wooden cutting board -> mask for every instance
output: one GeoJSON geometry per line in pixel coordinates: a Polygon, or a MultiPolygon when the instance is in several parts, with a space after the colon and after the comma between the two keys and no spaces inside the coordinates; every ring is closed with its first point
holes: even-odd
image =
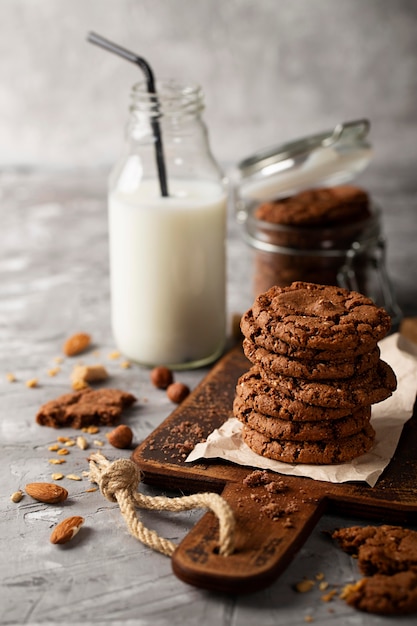
{"type": "Polygon", "coordinates": [[[172,557],[173,572],[183,581],[202,588],[233,593],[243,593],[262,589],[274,581],[285,568],[305,541],[324,512],[335,512],[375,520],[379,523],[412,524],[417,522],[417,421],[416,410],[405,426],[395,455],[375,487],[360,483],[335,484],[299,477],[285,476],[270,472],[271,481],[280,481],[282,489],[279,493],[270,493],[263,484],[254,488],[246,485],[244,480],[254,469],[219,461],[184,463],[191,446],[203,439],[230,417],[237,378],[250,366],[239,345],[224,356],[190,395],[132,454],[132,458],[143,472],[144,482],[168,490],[177,489],[187,493],[210,491],[220,492],[234,510],[237,521],[237,550],[230,556],[224,557],[217,554],[218,525],[215,516],[207,512],[182,541],[172,557]],[[283,512],[278,518],[271,516],[277,511],[283,512]]]}

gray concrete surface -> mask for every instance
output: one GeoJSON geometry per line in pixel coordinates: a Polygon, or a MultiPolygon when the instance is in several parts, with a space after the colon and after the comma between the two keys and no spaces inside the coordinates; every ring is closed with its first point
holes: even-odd
{"type": "MultiPolygon", "coordinates": [[[[73,360],[65,359],[57,376],[50,377],[47,371],[55,366],[64,338],[78,328],[92,334],[96,350],[83,357],[84,363],[104,362],[112,377],[111,385],[133,392],[139,401],[128,417],[138,444],[174,409],[164,394],[152,387],[147,369],[136,366],[123,371],[119,361],[107,358],[114,349],[109,323],[107,228],[104,175],[82,171],[49,174],[10,172],[0,175],[1,244],[0,249],[0,487],[0,624],[63,624],[143,626],[150,624],[249,626],[254,624],[300,626],[308,615],[322,625],[380,626],[399,623],[395,620],[358,613],[336,597],[331,603],[323,602],[318,588],[300,595],[293,588],[301,579],[323,573],[332,590],[358,578],[356,563],[337,548],[322,533],[341,526],[365,521],[325,516],[284,574],[265,591],[239,596],[228,596],[199,590],[180,582],[172,572],[169,559],[142,546],[128,534],[117,507],[103,498],[99,492],[87,493],[90,484],[86,478],[78,483],[65,478],[60,483],[71,492],[65,505],[44,505],[27,496],[17,505],[9,500],[11,493],[34,481],[49,481],[53,471],[80,474],[87,469],[86,452],[71,447],[64,466],[51,466],[47,460],[55,455],[47,449],[59,435],[72,436],[78,432],[67,428],[60,432],[35,424],[35,414],[42,403],[68,391],[73,360]],[[84,516],[87,522],[72,543],[61,547],[49,544],[49,536],[58,519],[74,514],[84,516]],[[25,382],[35,377],[40,382],[36,388],[27,388],[25,382]],[[17,379],[11,384],[5,377],[10,371],[17,379]]],[[[415,258],[416,225],[408,228],[417,207],[415,196],[385,192],[382,183],[379,194],[392,211],[391,236],[394,247],[392,268],[401,279],[401,290],[408,313],[417,301],[415,274],[411,273],[415,258]]],[[[232,218],[228,241],[229,268],[228,293],[229,314],[243,311],[249,300],[248,254],[232,218]]],[[[202,514],[197,511],[179,514],[142,513],[144,523],[172,541],[179,542],[202,514]]],[[[87,436],[94,451],[96,438],[104,442],[103,452],[111,459],[129,455],[129,451],[114,451],[104,437],[109,428],[102,428],[99,434],[87,436]]],[[[208,370],[184,371],[178,377],[193,388],[208,370]]],[[[165,492],[141,485],[143,492],[158,495],[165,492]]],[[[400,621],[407,626],[415,623],[415,616],[400,621]]]]}
{"type": "MultiPolygon", "coordinates": [[[[18,505],[10,502],[10,494],[30,481],[50,479],[49,445],[56,441],[57,432],[35,425],[35,414],[42,403],[68,390],[72,362],[64,361],[56,377],[47,376],[61,350],[62,340],[77,328],[90,332],[116,386],[132,391],[140,399],[129,420],[138,444],[172,411],[173,405],[149,383],[148,371],[137,366],[124,370],[107,355],[115,348],[110,333],[106,201],[106,177],[121,148],[130,87],[140,77],[134,67],[86,43],[86,33],[92,29],[148,58],[158,76],[200,81],[206,94],[206,115],[215,154],[226,168],[257,149],[330,127],[342,120],[368,116],[375,155],[369,169],[358,179],[381,204],[388,245],[388,267],[404,315],[417,316],[417,204],[416,157],[417,3],[409,0],[173,0],[4,0],[0,4],[0,318],[0,624],[172,625],[244,626],[281,624],[299,626],[310,616],[320,625],[383,626],[398,620],[357,613],[337,599],[325,604],[318,590],[297,595],[293,584],[322,572],[331,586],[342,585],[357,578],[356,564],[328,541],[322,531],[359,521],[325,516],[284,574],[266,591],[237,597],[210,593],[183,584],[172,573],[169,559],[149,550],[128,535],[116,507],[96,492],[87,494],[88,480],[62,482],[72,493],[69,503],[53,509],[25,497],[18,505]],[[82,514],[87,524],[72,544],[61,549],[48,543],[51,529],[62,514],[82,514]],[[35,376],[40,384],[30,390],[24,383],[35,376]],[[14,384],[5,380],[8,371],[17,376],[14,384]]],[[[228,242],[228,318],[250,306],[250,259],[231,212],[228,242]]],[[[143,514],[145,523],[173,541],[180,541],[201,514],[197,512],[175,515],[143,514]]],[[[81,473],[86,467],[86,454],[77,448],[68,455],[64,473],[81,473]]],[[[181,379],[193,388],[207,370],[182,372],[181,379]]],[[[96,437],[104,441],[104,454],[112,455],[103,430],[96,437]]],[[[416,623],[411,617],[400,621],[406,626],[416,623]]],[[[142,485],[149,494],[161,492],[142,485]]],[[[85,361],[96,361],[91,352],[85,361]]]]}

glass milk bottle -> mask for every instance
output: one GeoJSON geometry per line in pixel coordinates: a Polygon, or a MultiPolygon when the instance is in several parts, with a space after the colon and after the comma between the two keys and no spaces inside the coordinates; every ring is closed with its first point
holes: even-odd
{"type": "Polygon", "coordinates": [[[127,358],[148,366],[164,365],[177,369],[203,366],[215,360],[223,352],[226,331],[225,252],[227,198],[224,177],[210,151],[206,127],[201,116],[204,107],[202,90],[198,87],[168,81],[157,84],[157,95],[148,93],[145,83],[137,83],[132,90],[130,111],[125,152],[110,175],[108,207],[109,219],[110,275],[112,331],[118,348],[127,358]],[[165,180],[161,173],[161,157],[165,173],[165,180]]]}

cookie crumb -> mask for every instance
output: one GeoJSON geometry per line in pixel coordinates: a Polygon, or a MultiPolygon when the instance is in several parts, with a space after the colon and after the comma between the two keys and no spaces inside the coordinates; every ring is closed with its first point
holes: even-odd
{"type": "Polygon", "coordinates": [[[279,518],[283,515],[283,511],[282,508],[277,504],[272,502],[261,507],[261,512],[265,514],[272,519],[275,520],[279,518]]]}
{"type": "Polygon", "coordinates": [[[289,514],[294,513],[299,511],[299,510],[298,506],[294,503],[290,503],[285,507],[284,512],[284,513],[289,514]]]}
{"type": "MultiPolygon", "coordinates": [[[[326,594],[320,597],[323,602],[330,602],[337,593],[338,593],[336,589],[332,589],[334,590],[331,590],[326,594]]],[[[320,586],[319,587],[320,589],[320,586]]]]}
{"type": "MultiPolygon", "coordinates": [[[[190,451],[190,447],[194,448],[196,444],[206,440],[204,432],[199,424],[192,424],[189,420],[185,420],[171,428],[170,433],[162,445],[162,449],[168,457],[169,452],[171,458],[176,458],[179,451],[182,459],[190,451]]],[[[150,444],[150,449],[154,449],[154,443],[151,439],[150,444]]]]}
{"type": "Polygon", "coordinates": [[[263,485],[270,482],[270,477],[265,470],[255,470],[247,475],[243,480],[243,484],[249,487],[257,487],[263,485]]]}
{"type": "Polygon", "coordinates": [[[266,484],[265,488],[269,493],[274,494],[281,493],[286,490],[287,490],[287,485],[286,487],[285,483],[281,480],[277,481],[272,481],[266,484]]]}
{"type": "Polygon", "coordinates": [[[315,581],[310,579],[303,579],[303,580],[297,583],[294,587],[297,592],[301,593],[305,593],[311,590],[315,585],[315,581]]]}
{"type": "Polygon", "coordinates": [[[176,444],[176,448],[180,451],[182,455],[184,455],[188,456],[188,454],[195,448],[194,443],[190,440],[185,440],[184,442],[176,444]]]}
{"type": "Polygon", "coordinates": [[[362,580],[357,581],[354,583],[350,583],[344,586],[339,596],[342,599],[347,600],[350,596],[358,591],[363,587],[365,583],[365,579],[360,579],[362,580]]]}
{"type": "Polygon", "coordinates": [[[27,380],[25,384],[27,388],[34,388],[38,387],[39,382],[37,378],[34,378],[27,380]]]}
{"type": "Polygon", "coordinates": [[[23,497],[24,493],[20,490],[17,491],[11,494],[10,499],[12,502],[17,503],[21,501],[23,497]]]}
{"type": "Polygon", "coordinates": [[[47,372],[48,376],[53,377],[55,377],[61,370],[61,368],[57,366],[57,367],[52,368],[47,370],[47,372]]]}
{"type": "Polygon", "coordinates": [[[94,425],[91,425],[87,427],[83,427],[81,430],[86,433],[91,434],[96,434],[99,432],[99,428],[98,427],[94,425]]]}
{"type": "Polygon", "coordinates": [[[81,481],[82,479],[79,475],[73,474],[69,474],[65,476],[67,477],[65,478],[76,481],[81,481]]]}

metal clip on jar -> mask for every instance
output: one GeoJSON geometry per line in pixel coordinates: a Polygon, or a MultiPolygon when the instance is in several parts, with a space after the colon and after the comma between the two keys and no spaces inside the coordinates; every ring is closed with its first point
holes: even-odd
{"type": "Polygon", "coordinates": [[[117,347],[129,358],[145,365],[166,365],[176,369],[203,366],[218,357],[224,348],[226,331],[225,275],[226,193],[223,175],[210,151],[206,127],[202,119],[203,95],[199,87],[168,81],[158,83],[157,94],[148,92],[144,82],[133,86],[125,152],[112,171],[109,188],[109,227],[112,328],[117,347]],[[165,158],[167,189],[161,194],[155,157],[155,135],[153,130],[156,119],[160,127],[165,158]]]}
{"type": "Polygon", "coordinates": [[[372,298],[377,305],[385,308],[392,317],[394,328],[398,325],[401,315],[386,269],[385,256],[386,243],[382,232],[381,211],[371,199],[365,215],[350,218],[348,213],[339,221],[293,220],[285,218],[285,201],[300,192],[338,186],[348,182],[366,167],[371,157],[371,149],[367,139],[370,124],[366,119],[337,125],[334,130],[309,137],[259,153],[238,163],[239,178],[235,194],[238,221],[243,225],[243,236],[253,251],[253,291],[255,297],[274,285],[285,286],[295,281],[302,281],[338,285],[360,292],[372,298]],[[284,219],[271,221],[259,217],[261,205],[283,199],[284,219]]]}

